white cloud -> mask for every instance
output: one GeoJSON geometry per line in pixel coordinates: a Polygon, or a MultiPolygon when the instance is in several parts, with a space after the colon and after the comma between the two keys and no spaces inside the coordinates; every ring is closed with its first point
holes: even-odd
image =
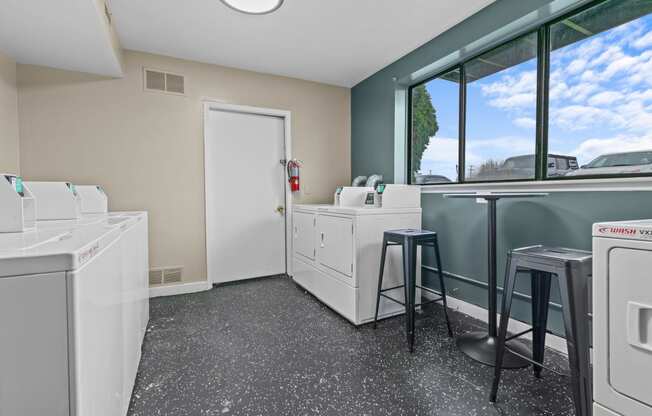
{"type": "Polygon", "coordinates": [[[641,49],[648,48],[646,47],[652,46],[652,31],[651,31],[640,37],[630,44],[636,48],[641,49]]]}
{"type": "Polygon", "coordinates": [[[621,71],[625,71],[631,68],[635,65],[639,63],[639,59],[631,56],[624,55],[619,57],[615,60],[611,62],[601,74],[601,78],[604,80],[608,80],[621,71]]]}
{"type": "Polygon", "coordinates": [[[600,155],[619,152],[646,150],[652,150],[652,137],[617,136],[610,138],[593,138],[582,141],[576,149],[571,153],[577,156],[581,164],[587,163],[600,155]]]}
{"type": "Polygon", "coordinates": [[[596,67],[613,61],[619,59],[624,56],[621,47],[613,45],[607,48],[600,53],[597,58],[591,59],[590,64],[591,67],[596,67]]]}
{"type": "Polygon", "coordinates": [[[516,76],[506,75],[499,80],[491,83],[481,85],[482,92],[485,96],[494,97],[488,102],[491,106],[504,109],[508,109],[528,107],[534,106],[536,102],[536,71],[524,71],[516,76]]]}
{"type": "Polygon", "coordinates": [[[521,94],[507,95],[503,96],[489,101],[489,104],[495,107],[502,108],[512,108],[533,107],[536,103],[536,93],[519,93],[521,94]]]}
{"type": "Polygon", "coordinates": [[[587,70],[581,74],[580,79],[581,81],[589,83],[599,83],[601,80],[599,76],[592,70],[587,70]]]}
{"type": "Polygon", "coordinates": [[[621,126],[625,126],[625,119],[619,114],[607,109],[598,108],[582,105],[571,105],[557,108],[551,108],[550,113],[550,123],[567,130],[573,131],[582,130],[595,127],[599,125],[609,125],[610,128],[621,126]]]}
{"type": "Polygon", "coordinates": [[[527,129],[535,128],[536,126],[536,120],[532,118],[528,117],[521,117],[514,119],[513,122],[516,126],[527,129]]]}
{"type": "Polygon", "coordinates": [[[583,58],[579,58],[572,61],[567,68],[567,72],[572,75],[577,74],[584,70],[585,69],[587,64],[587,60],[583,58]]]}
{"type": "Polygon", "coordinates": [[[423,154],[422,160],[427,160],[435,162],[442,162],[457,161],[459,141],[453,138],[436,137],[430,137],[430,141],[423,154]]]}
{"type": "Polygon", "coordinates": [[[625,97],[621,92],[615,91],[604,91],[594,95],[588,99],[588,103],[595,106],[612,104],[617,101],[621,100],[625,97]]]}
{"type": "Polygon", "coordinates": [[[591,83],[586,82],[582,82],[569,88],[566,94],[566,98],[570,98],[575,102],[581,102],[585,100],[588,96],[594,92],[599,89],[598,85],[591,83]]]}

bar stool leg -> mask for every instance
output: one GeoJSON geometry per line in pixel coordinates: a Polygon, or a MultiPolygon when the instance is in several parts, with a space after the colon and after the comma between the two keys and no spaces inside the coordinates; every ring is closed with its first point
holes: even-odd
{"type": "Polygon", "coordinates": [[[501,369],[503,362],[505,351],[505,342],[507,333],[507,329],[511,310],[511,307],[517,272],[517,262],[513,261],[510,252],[507,257],[507,263],[505,280],[502,300],[501,317],[497,340],[494,376],[490,397],[490,402],[495,402],[501,375],[501,369]]]}
{"type": "Polygon", "coordinates": [[[441,260],[437,236],[435,236],[434,245],[433,244],[437,265],[438,273],[440,284],[440,289],[444,311],[445,318],[447,326],[449,337],[453,338],[453,333],[449,318],[447,306],[446,288],[445,285],[443,273],[443,268],[441,260]]]}
{"type": "MultiPolygon", "coordinates": [[[[533,323],[533,360],[543,365],[545,350],[545,344],[550,293],[551,279],[550,274],[538,271],[531,271],[532,279],[532,309],[533,323]]],[[[534,377],[541,378],[542,365],[534,365],[534,377]]]]}
{"type": "Polygon", "coordinates": [[[414,342],[414,335],[415,325],[414,318],[415,312],[414,308],[415,302],[415,284],[417,246],[416,241],[406,239],[403,243],[403,263],[405,286],[406,325],[407,336],[410,352],[413,352],[414,342]]]}
{"type": "Polygon", "coordinates": [[[376,329],[377,325],[377,321],[379,310],[379,306],[381,295],[382,286],[384,269],[386,256],[387,246],[387,240],[384,236],[383,240],[381,254],[379,273],[378,282],[378,287],[376,303],[376,307],[375,311],[373,328],[376,329]]]}
{"type": "Polygon", "coordinates": [[[560,270],[557,274],[559,281],[568,352],[569,365],[571,374],[571,388],[573,395],[575,411],[578,416],[587,416],[591,414],[591,405],[592,397],[590,376],[588,370],[589,354],[587,312],[588,281],[584,278],[585,274],[575,273],[567,268],[560,270]]]}

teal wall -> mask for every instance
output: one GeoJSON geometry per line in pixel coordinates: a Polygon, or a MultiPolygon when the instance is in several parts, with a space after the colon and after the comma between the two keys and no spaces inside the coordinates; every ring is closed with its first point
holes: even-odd
{"type": "Polygon", "coordinates": [[[351,92],[352,136],[351,158],[352,162],[352,177],[374,173],[382,173],[386,181],[391,182],[394,176],[394,84],[393,77],[400,79],[432,63],[529,13],[551,2],[551,0],[497,0],[496,2],[412,52],[353,87],[351,92]]]}
{"type": "MultiPolygon", "coordinates": [[[[541,244],[591,250],[591,227],[594,222],[615,220],[652,218],[652,192],[619,192],[556,192],[544,198],[498,201],[497,219],[498,223],[497,245],[498,257],[498,280],[501,287],[504,274],[507,251],[512,248],[541,244]]],[[[422,198],[423,227],[439,232],[442,259],[444,271],[487,282],[486,204],[479,204],[469,199],[445,199],[439,194],[424,194],[422,198]]],[[[449,277],[446,282],[450,295],[487,308],[487,291],[483,288],[449,277]]],[[[516,319],[530,321],[530,307],[527,301],[515,300],[513,314],[516,319]]],[[[553,306],[550,311],[550,329],[558,333],[564,333],[558,309],[553,306]]],[[[517,291],[529,294],[530,279],[525,277],[518,280],[517,291]]],[[[424,277],[427,286],[438,288],[435,276],[428,272],[424,277]]],[[[558,287],[554,283],[551,298],[552,303],[559,303],[558,287]]],[[[425,252],[424,264],[435,266],[432,256],[425,252]]]]}
{"type": "MultiPolygon", "coordinates": [[[[549,0],[500,0],[355,86],[352,90],[352,176],[382,173],[389,183],[394,176],[394,77],[400,79],[530,12],[548,4],[549,0]]],[[[652,218],[652,192],[559,192],[542,199],[528,200],[504,200],[498,202],[498,242],[499,282],[501,286],[507,249],[535,244],[545,244],[591,250],[591,224],[598,221],[652,218]]],[[[423,194],[422,199],[424,228],[439,232],[445,271],[486,283],[486,206],[467,199],[449,200],[438,194],[423,194]]],[[[471,284],[449,277],[447,283],[449,293],[457,298],[485,307],[487,303],[487,291],[482,285],[471,284]]],[[[530,320],[529,303],[519,299],[514,306],[513,316],[524,321],[530,320]]],[[[551,308],[550,329],[563,334],[558,308],[551,308]]],[[[529,294],[529,279],[520,279],[519,291],[529,294]]],[[[436,288],[436,279],[429,272],[423,276],[427,285],[436,288]]],[[[424,264],[434,265],[429,255],[424,256],[424,264]]],[[[558,302],[557,291],[553,288],[552,302],[558,302]]]]}

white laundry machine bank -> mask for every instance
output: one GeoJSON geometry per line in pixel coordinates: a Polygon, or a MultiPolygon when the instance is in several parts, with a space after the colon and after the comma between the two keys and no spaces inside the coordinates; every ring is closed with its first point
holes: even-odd
{"type": "Polygon", "coordinates": [[[652,388],[649,381],[652,371],[652,220],[640,220],[594,224],[593,229],[593,332],[593,384],[594,416],[652,416],[652,388]]]}
{"type": "MultiPolygon", "coordinates": [[[[372,321],[374,317],[383,232],[392,229],[421,229],[422,214],[418,188],[409,189],[399,185],[387,185],[393,189],[385,195],[387,201],[391,198],[392,193],[407,192],[413,196],[395,205],[408,205],[394,208],[379,206],[377,194],[374,202],[373,191],[362,188],[359,193],[369,194],[369,198],[364,197],[358,198],[363,206],[307,205],[294,205],[293,210],[293,238],[292,277],[298,284],[355,325],[359,325],[372,321]]],[[[390,246],[387,252],[383,283],[383,289],[403,285],[402,253],[399,246],[390,246]]],[[[404,313],[404,307],[381,297],[379,319],[404,313]]],[[[403,288],[385,293],[403,302],[404,296],[403,288]]],[[[421,285],[421,268],[417,266],[417,284],[421,285]]],[[[420,248],[417,257],[417,265],[421,262],[420,248]]],[[[421,291],[417,289],[417,300],[421,291]]]]}
{"type": "MultiPolygon", "coordinates": [[[[57,416],[121,416],[126,415],[140,358],[142,342],[149,316],[147,224],[147,212],[120,212],[99,214],[82,214],[73,219],[36,221],[33,227],[23,228],[24,232],[11,232],[15,227],[5,227],[0,230],[0,387],[0,416],[52,415],[57,416]]],[[[0,198],[0,205],[24,216],[12,201],[9,190],[24,198],[32,195],[22,191],[14,182],[7,180],[4,198],[0,198]]],[[[66,206],[51,198],[52,202],[47,209],[57,218],[71,218],[61,214],[66,206]]],[[[48,199],[41,198],[41,209],[48,199]]]]}

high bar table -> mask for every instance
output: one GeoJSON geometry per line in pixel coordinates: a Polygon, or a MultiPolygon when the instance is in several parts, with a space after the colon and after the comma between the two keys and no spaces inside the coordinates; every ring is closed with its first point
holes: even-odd
{"type": "MultiPolygon", "coordinates": [[[[504,198],[522,198],[545,197],[549,193],[533,192],[502,192],[496,193],[480,192],[478,193],[452,193],[444,194],[444,198],[463,198],[484,199],[487,203],[488,241],[488,331],[472,332],[461,335],[457,340],[458,348],[466,355],[477,361],[490,366],[495,366],[497,331],[497,282],[496,229],[496,221],[497,200],[504,198]]],[[[521,368],[526,367],[531,364],[506,350],[502,368],[521,368]]],[[[525,356],[530,356],[531,352],[524,345],[517,342],[510,342],[510,348],[525,356]]]]}

